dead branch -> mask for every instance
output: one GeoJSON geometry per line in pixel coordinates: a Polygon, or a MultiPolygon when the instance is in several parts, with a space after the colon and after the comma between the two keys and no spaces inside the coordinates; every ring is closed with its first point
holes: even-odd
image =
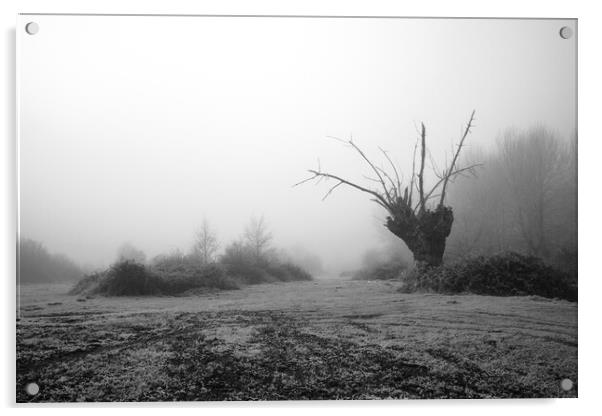
{"type": "Polygon", "coordinates": [[[336,188],[342,184],[343,184],[343,182],[339,182],[332,187],[329,190],[324,196],[322,199],[323,202],[336,188]]]}
{"type": "Polygon", "coordinates": [[[391,212],[392,208],[388,200],[382,195],[375,191],[366,188],[347,180],[332,174],[321,172],[314,170],[307,170],[314,175],[293,185],[293,186],[297,186],[312,180],[323,178],[329,179],[334,179],[340,182],[340,183],[332,187],[328,194],[326,196],[333,190],[340,185],[343,184],[347,185],[368,194],[372,195],[380,205],[387,209],[387,211],[391,212]]]}
{"type": "Polygon", "coordinates": [[[364,176],[364,178],[378,184],[382,191],[370,189],[335,175],[322,171],[319,161],[317,170],[308,170],[313,175],[295,184],[297,186],[315,180],[317,184],[322,180],[334,179],[337,183],[330,187],[322,199],[326,199],[335,189],[342,185],[346,185],[371,195],[374,201],[386,209],[393,216],[395,207],[401,203],[407,206],[416,214],[424,212],[429,201],[435,198],[439,197],[439,206],[443,205],[449,182],[453,182],[455,177],[469,173],[474,174],[474,170],[483,164],[473,164],[462,168],[456,167],[460,153],[464,145],[465,141],[473,126],[475,111],[473,111],[456,148],[450,165],[439,172],[432,156],[426,147],[426,128],[422,122],[420,132],[414,147],[412,165],[412,176],[409,184],[402,193],[402,181],[396,166],[386,150],[378,147],[392,169],[392,174],[371,161],[362,149],[354,143],[353,139],[345,140],[331,136],[327,136],[349,146],[357,152],[374,173],[376,177],[364,176]],[[426,192],[424,179],[427,151],[431,162],[433,170],[438,181],[426,192]],[[420,143],[420,170],[416,173],[416,155],[420,143]],[[419,200],[413,208],[413,196],[414,186],[419,194],[419,200]],[[441,189],[439,193],[435,192],[441,189]]]}
{"type": "MultiPolygon", "coordinates": [[[[409,206],[413,205],[412,204],[412,199],[415,180],[415,165],[416,153],[418,145],[418,139],[415,144],[413,152],[412,171],[412,175],[409,187],[410,187],[408,203],[409,206]]],[[[406,189],[407,191],[407,186],[406,189]]]]}
{"type": "Polygon", "coordinates": [[[392,168],[395,175],[396,181],[397,186],[396,187],[398,192],[397,193],[398,195],[401,194],[401,181],[400,176],[396,167],[392,160],[388,154],[388,152],[383,149],[379,147],[379,149],[383,154],[389,163],[392,168]]]}
{"type": "Polygon", "coordinates": [[[372,163],[361,149],[350,139],[348,142],[360,155],[372,169],[376,174],[381,183],[382,186],[385,193],[388,199],[389,197],[390,200],[390,195],[386,185],[381,174],[376,166],[372,163]]]}
{"type": "Polygon", "coordinates": [[[426,151],[425,138],[426,135],[424,123],[421,123],[421,161],[420,170],[418,175],[419,187],[419,196],[420,200],[419,204],[421,213],[425,209],[424,188],[424,171],[426,151]]]}
{"type": "Polygon", "coordinates": [[[391,196],[379,169],[379,168],[374,165],[369,159],[359,146],[354,143],[352,138],[346,140],[333,136],[327,136],[327,137],[341,142],[352,147],[370,167],[374,172],[377,176],[387,198],[387,199],[391,199],[391,196]]]}
{"type": "Polygon", "coordinates": [[[370,181],[375,182],[380,184],[380,181],[377,179],[370,177],[366,175],[362,175],[365,179],[370,181]]]}
{"type": "MultiPolygon", "coordinates": [[[[383,169],[379,167],[376,167],[389,182],[391,186],[391,190],[393,193],[393,198],[396,198],[398,195],[397,187],[396,187],[395,183],[389,174],[383,169]]],[[[391,197],[390,193],[389,192],[389,197],[391,197]]]]}
{"type": "Polygon", "coordinates": [[[448,169],[445,170],[445,178],[442,187],[441,195],[439,205],[443,205],[446,194],[447,186],[452,172],[453,172],[465,140],[469,133],[472,126],[474,120],[475,110],[473,110],[470,117],[453,157],[451,164],[448,169]]]}
{"type": "MultiPolygon", "coordinates": [[[[429,200],[435,197],[433,194],[438,187],[447,179],[448,180],[456,176],[468,171],[473,172],[478,167],[483,166],[482,162],[462,168],[456,170],[456,171],[452,172],[448,175],[440,178],[438,182],[432,187],[430,191],[426,194],[425,199],[429,200]]],[[[414,211],[420,207],[420,204],[418,204],[414,207],[414,211]]],[[[441,196],[441,193],[436,195],[441,196]]]]}

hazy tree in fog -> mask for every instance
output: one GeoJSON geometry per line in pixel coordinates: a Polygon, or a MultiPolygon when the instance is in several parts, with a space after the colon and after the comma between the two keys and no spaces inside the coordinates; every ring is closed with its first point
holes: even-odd
{"type": "Polygon", "coordinates": [[[137,248],[130,243],[124,243],[118,248],[117,253],[117,261],[120,262],[127,261],[142,264],[146,263],[146,254],[141,250],[137,248]]]}
{"type": "MultiPolygon", "coordinates": [[[[512,194],[513,208],[515,212],[516,221],[520,234],[530,253],[542,257],[547,257],[549,253],[551,236],[548,231],[554,227],[553,220],[569,221],[571,219],[555,218],[555,206],[558,202],[555,198],[564,186],[564,181],[569,175],[567,169],[569,158],[567,150],[556,137],[544,128],[538,127],[525,132],[508,131],[502,138],[500,144],[501,156],[505,169],[505,176],[512,194]]],[[[569,199],[569,203],[573,203],[574,199],[569,199]]]]}
{"type": "Polygon", "coordinates": [[[455,207],[456,225],[450,239],[450,255],[489,254],[507,250],[520,251],[556,261],[561,256],[566,256],[565,262],[576,262],[577,239],[577,197],[576,140],[566,141],[560,140],[544,128],[539,127],[524,131],[509,130],[498,140],[497,147],[487,154],[480,152],[478,157],[485,162],[479,174],[479,179],[474,181],[459,181],[449,197],[455,207]]]}
{"type": "Polygon", "coordinates": [[[19,262],[18,266],[19,274],[19,281],[22,283],[47,283],[76,280],[82,277],[83,273],[80,267],[67,257],[65,255],[49,253],[42,243],[34,240],[25,238],[20,240],[19,245],[19,262]]]}
{"type": "Polygon", "coordinates": [[[483,166],[479,172],[478,180],[458,180],[449,196],[450,203],[454,206],[455,225],[450,237],[448,254],[452,256],[463,256],[467,254],[490,254],[510,249],[518,243],[510,237],[515,221],[512,213],[511,196],[505,179],[504,166],[497,153],[486,153],[479,149],[472,149],[466,156],[471,160],[482,160],[483,166]]]}
{"type": "Polygon", "coordinates": [[[223,253],[221,257],[221,261],[225,263],[235,264],[239,264],[238,265],[251,263],[253,259],[251,258],[253,257],[248,245],[247,245],[242,241],[234,241],[224,247],[223,253]]]}
{"type": "Polygon", "coordinates": [[[270,245],[270,243],[273,237],[271,232],[269,230],[266,222],[263,216],[259,217],[260,218],[253,217],[245,229],[243,237],[245,242],[251,249],[256,258],[261,258],[266,252],[270,245]]]}
{"type": "Polygon", "coordinates": [[[376,188],[359,185],[339,176],[322,171],[320,166],[315,170],[308,170],[313,175],[295,185],[299,185],[309,181],[334,180],[335,184],[328,190],[323,199],[327,198],[341,184],[371,195],[371,199],[386,210],[388,214],[385,225],[389,231],[404,241],[413,254],[415,261],[419,267],[431,267],[441,264],[445,250],[446,240],[450,233],[454,219],[451,206],[444,205],[448,187],[456,176],[468,173],[474,173],[475,164],[460,166],[459,157],[472,126],[474,115],[473,111],[467,124],[463,129],[460,139],[451,156],[450,162],[439,171],[431,159],[432,168],[437,179],[431,187],[427,186],[425,177],[426,157],[428,152],[426,144],[426,125],[421,124],[419,141],[414,148],[414,159],[411,178],[408,184],[404,186],[396,166],[386,151],[380,149],[389,166],[388,170],[373,163],[352,139],[346,140],[335,138],[352,148],[371,169],[373,177],[367,178],[376,184],[376,188]],[[416,153],[419,148],[418,165],[416,167],[416,153]]]}
{"type": "Polygon", "coordinates": [[[205,218],[201,227],[195,234],[195,241],[193,245],[193,255],[203,264],[208,264],[214,261],[216,253],[219,247],[219,245],[216,234],[210,226],[208,221],[205,218]]]}

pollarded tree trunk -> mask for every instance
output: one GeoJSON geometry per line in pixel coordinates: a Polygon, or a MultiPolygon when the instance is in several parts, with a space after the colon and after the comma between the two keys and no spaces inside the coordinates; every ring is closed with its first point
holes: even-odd
{"type": "Polygon", "coordinates": [[[450,164],[440,171],[434,170],[438,179],[428,191],[425,187],[425,162],[427,153],[426,144],[426,130],[424,124],[421,124],[419,170],[415,169],[417,143],[414,149],[414,154],[411,181],[404,188],[397,168],[386,151],[379,148],[392,169],[388,172],[380,166],[375,165],[359,147],[351,140],[336,139],[345,143],[355,150],[372,170],[374,177],[366,177],[380,186],[380,189],[371,189],[330,173],[323,172],[319,165],[317,170],[309,170],[312,176],[296,184],[295,186],[311,181],[332,180],[336,182],[328,191],[323,199],[327,198],[338,186],[345,185],[372,196],[372,200],[386,210],[388,214],[385,225],[391,232],[405,242],[412,253],[417,266],[429,268],[439,266],[442,262],[447,238],[450,234],[454,218],[452,208],[444,205],[448,184],[454,177],[468,173],[474,174],[474,169],[481,164],[474,164],[458,168],[458,158],[474,121],[474,111],[473,111],[453,154],[450,164]],[[433,209],[428,207],[433,198],[440,199],[433,209]],[[417,203],[412,201],[415,188],[417,192],[417,203]]]}
{"type": "Polygon", "coordinates": [[[442,262],[446,244],[446,240],[450,233],[453,222],[453,213],[451,208],[441,205],[433,210],[426,209],[416,214],[411,208],[401,202],[396,206],[392,216],[387,216],[386,226],[391,232],[405,242],[408,247],[413,254],[416,265],[421,268],[425,267],[429,268],[439,266],[442,262]]]}

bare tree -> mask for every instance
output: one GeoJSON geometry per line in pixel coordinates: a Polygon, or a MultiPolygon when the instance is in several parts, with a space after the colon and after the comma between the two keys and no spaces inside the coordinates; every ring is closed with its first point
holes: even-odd
{"type": "Polygon", "coordinates": [[[490,255],[513,248],[517,250],[517,240],[514,235],[515,221],[513,213],[513,207],[512,194],[509,190],[505,178],[505,168],[498,153],[493,150],[487,151],[471,148],[469,153],[464,153],[465,157],[483,162],[484,167],[479,170],[479,177],[477,181],[462,178],[456,181],[448,197],[448,204],[454,207],[454,227],[448,239],[446,252],[448,256],[464,256],[474,254],[490,255]]]}
{"type": "Polygon", "coordinates": [[[484,161],[484,168],[479,170],[479,181],[458,180],[448,198],[449,203],[454,207],[454,228],[447,242],[447,254],[454,256],[477,254],[489,255],[503,251],[512,250],[538,256],[558,266],[564,266],[558,263],[562,255],[576,256],[577,246],[577,197],[576,136],[570,140],[564,140],[542,127],[534,127],[526,130],[508,129],[501,135],[495,147],[470,157],[484,161]]]}
{"type": "Polygon", "coordinates": [[[219,245],[216,234],[211,228],[207,219],[204,219],[201,228],[195,233],[195,241],[193,247],[193,255],[204,265],[208,264],[214,261],[216,253],[219,247],[219,245]]]}
{"type": "Polygon", "coordinates": [[[546,258],[550,253],[552,236],[550,234],[558,224],[570,223],[572,219],[567,209],[558,210],[558,205],[568,203],[569,207],[574,205],[575,197],[568,199],[562,188],[571,189],[576,182],[571,149],[563,144],[551,133],[541,126],[524,132],[507,131],[499,144],[502,162],[505,167],[505,177],[510,189],[519,232],[530,254],[546,258]],[[558,200],[558,195],[563,198],[558,200]],[[569,182],[565,185],[567,178],[569,182]]]}
{"type": "Polygon", "coordinates": [[[244,239],[246,243],[252,250],[255,257],[260,258],[264,255],[273,237],[270,231],[269,233],[267,224],[263,216],[259,217],[260,218],[253,217],[244,232],[244,239]]]}
{"type": "Polygon", "coordinates": [[[425,124],[421,124],[419,140],[414,149],[412,175],[409,184],[403,186],[399,171],[387,152],[379,148],[389,166],[388,170],[374,164],[352,139],[346,140],[335,138],[353,149],[370,168],[374,176],[367,178],[378,185],[376,189],[360,185],[333,174],[322,171],[320,166],[315,170],[309,170],[312,176],[294,185],[296,186],[314,180],[334,180],[335,184],[328,190],[323,199],[327,198],[338,186],[345,185],[371,196],[373,201],[385,209],[388,214],[385,225],[388,230],[405,242],[412,253],[418,267],[430,267],[440,265],[444,254],[446,240],[450,233],[453,221],[453,215],[451,207],[444,205],[449,184],[457,175],[474,174],[477,164],[472,164],[462,167],[458,166],[458,158],[473,125],[475,112],[473,111],[467,124],[463,129],[461,137],[452,155],[451,162],[439,172],[434,165],[432,168],[437,179],[430,189],[425,188],[425,170],[427,150],[425,124]],[[420,149],[418,170],[416,172],[416,154],[420,149]],[[430,207],[432,200],[437,200],[436,206],[430,207]],[[414,201],[414,188],[418,194],[414,201]]]}

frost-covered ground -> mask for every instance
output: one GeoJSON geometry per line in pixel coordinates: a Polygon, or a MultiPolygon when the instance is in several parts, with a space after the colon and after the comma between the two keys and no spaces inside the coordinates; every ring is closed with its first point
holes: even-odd
{"type": "Polygon", "coordinates": [[[17,328],[17,401],[131,401],[442,398],[533,397],[575,397],[577,393],[577,303],[532,297],[494,297],[466,295],[401,294],[393,282],[321,280],[317,281],[256,285],[237,290],[185,297],[115,298],[87,298],[65,295],[68,286],[21,286],[17,328]],[[41,388],[36,396],[28,396],[24,386],[33,381],[41,388]],[[574,388],[566,393],[559,385],[565,377],[574,381],[574,388]]]}

